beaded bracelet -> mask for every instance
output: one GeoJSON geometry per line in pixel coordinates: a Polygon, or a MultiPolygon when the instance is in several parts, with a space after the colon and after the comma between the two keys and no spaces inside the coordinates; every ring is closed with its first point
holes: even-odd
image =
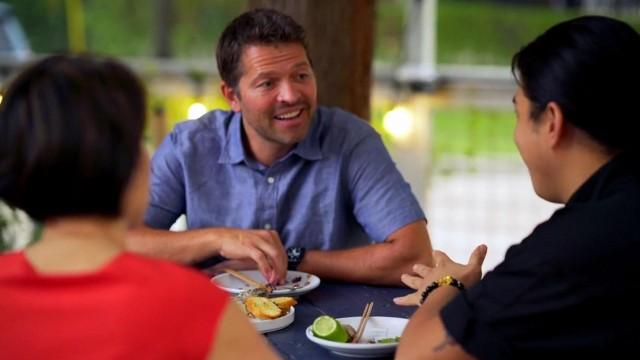
{"type": "Polygon", "coordinates": [[[463,284],[458,280],[449,275],[447,275],[440,279],[435,281],[426,287],[426,289],[422,292],[420,301],[420,305],[422,305],[430,293],[437,288],[444,285],[448,285],[457,288],[461,291],[465,289],[463,284]]]}

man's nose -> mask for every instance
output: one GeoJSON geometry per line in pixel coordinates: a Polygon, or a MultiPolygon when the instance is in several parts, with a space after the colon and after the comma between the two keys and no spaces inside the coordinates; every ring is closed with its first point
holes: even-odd
{"type": "Polygon", "coordinates": [[[298,102],[301,96],[301,92],[295,85],[288,81],[283,81],[280,85],[278,96],[278,101],[280,102],[292,104],[298,102]]]}

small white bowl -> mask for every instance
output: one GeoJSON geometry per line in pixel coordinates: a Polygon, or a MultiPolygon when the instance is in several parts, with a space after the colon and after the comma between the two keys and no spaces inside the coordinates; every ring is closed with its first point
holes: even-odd
{"type": "MultiPolygon", "coordinates": [[[[321,346],[338,355],[349,357],[364,358],[389,356],[395,352],[398,343],[370,343],[370,341],[381,338],[400,337],[408,321],[408,319],[392,317],[379,317],[370,317],[367,323],[362,337],[359,343],[343,343],[326,340],[318,338],[312,333],[310,325],[306,330],[306,335],[309,340],[321,346]]],[[[361,317],[350,317],[346,318],[338,318],[337,320],[344,325],[351,325],[354,329],[358,326],[361,317]]]]}
{"type": "Polygon", "coordinates": [[[281,317],[275,319],[267,320],[252,318],[250,319],[252,323],[256,328],[259,332],[264,333],[279,330],[286,327],[291,324],[294,320],[295,316],[295,308],[291,307],[288,313],[281,317]]]}

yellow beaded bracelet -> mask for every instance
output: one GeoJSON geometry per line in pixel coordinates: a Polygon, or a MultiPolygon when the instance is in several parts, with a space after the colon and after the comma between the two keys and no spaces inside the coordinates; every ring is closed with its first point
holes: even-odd
{"type": "Polygon", "coordinates": [[[465,289],[463,284],[458,280],[449,275],[447,275],[440,279],[435,281],[426,287],[426,289],[422,292],[420,301],[420,305],[422,305],[430,293],[437,288],[444,285],[448,285],[457,288],[461,291],[465,289]]]}

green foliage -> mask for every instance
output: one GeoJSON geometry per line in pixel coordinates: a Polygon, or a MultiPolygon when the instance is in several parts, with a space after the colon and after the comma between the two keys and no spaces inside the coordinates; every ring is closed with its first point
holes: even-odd
{"type": "MultiPolygon", "coordinates": [[[[153,52],[154,26],[153,22],[154,10],[154,1],[150,0],[135,1],[127,0],[84,0],[84,6],[88,51],[117,56],[151,56],[153,52]]],[[[212,57],[215,41],[228,22],[245,8],[247,1],[237,0],[173,0],[171,25],[173,30],[171,35],[172,49],[176,57],[212,57]]],[[[48,53],[64,51],[68,49],[65,0],[6,0],[11,5],[22,24],[32,47],[36,53],[48,53]]]]}
{"type": "MultiPolygon", "coordinates": [[[[554,24],[581,15],[578,10],[555,10],[547,5],[518,5],[482,0],[439,0],[437,4],[437,62],[443,64],[475,64],[506,65],[510,63],[511,56],[522,46],[554,24]]],[[[404,33],[406,22],[406,2],[401,0],[382,0],[377,3],[376,16],[376,33],[375,60],[400,64],[403,60],[404,33]]],[[[640,30],[640,16],[632,14],[609,15],[620,18],[640,30]]]]}
{"type": "Polygon", "coordinates": [[[401,61],[405,44],[403,33],[406,25],[406,0],[383,0],[376,3],[376,19],[374,58],[378,61],[393,63],[397,63],[401,61]]]}
{"type": "Polygon", "coordinates": [[[5,239],[5,229],[7,229],[9,225],[10,217],[6,216],[3,212],[1,215],[0,213],[0,253],[9,250],[11,247],[9,241],[9,239],[5,239]]]}
{"type": "Polygon", "coordinates": [[[88,51],[118,56],[147,56],[153,53],[153,25],[152,18],[153,14],[152,1],[111,0],[107,1],[101,0],[85,0],[84,4],[88,51]]]}
{"type": "Polygon", "coordinates": [[[433,154],[436,159],[444,154],[466,155],[470,156],[498,154],[515,154],[517,150],[513,142],[512,137],[515,124],[515,116],[513,111],[470,108],[439,108],[434,110],[433,125],[433,154]]]}
{"type": "Polygon", "coordinates": [[[38,240],[42,233],[42,226],[38,223],[34,223],[25,213],[10,207],[0,199],[0,253],[11,250],[18,250],[29,244],[38,240]]]}
{"type": "Polygon", "coordinates": [[[172,35],[172,39],[173,50],[176,57],[197,58],[213,58],[216,40],[222,32],[224,28],[232,19],[243,11],[246,6],[245,1],[231,0],[183,0],[174,2],[176,14],[175,25],[172,35]]]}
{"type": "MultiPolygon", "coordinates": [[[[438,15],[437,26],[437,59],[439,63],[476,64],[508,64],[513,53],[547,28],[560,21],[581,15],[578,11],[557,11],[546,5],[512,5],[502,2],[475,0],[440,0],[437,4],[438,15]]],[[[88,47],[90,51],[120,56],[151,56],[153,52],[153,32],[154,0],[133,1],[127,0],[85,0],[84,5],[88,47]]],[[[172,27],[171,42],[174,56],[180,58],[212,57],[216,39],[229,21],[247,7],[246,0],[173,0],[171,24],[166,25],[172,27]]],[[[6,0],[14,9],[22,23],[33,48],[37,53],[48,53],[67,49],[67,37],[65,0],[6,0]]],[[[404,34],[406,22],[407,0],[378,0],[376,8],[375,60],[399,64],[403,61],[404,34]]],[[[640,30],[640,15],[617,16],[640,30]]]]}
{"type": "Polygon", "coordinates": [[[476,64],[509,64],[511,56],[521,47],[550,26],[562,20],[577,16],[578,12],[563,12],[555,11],[546,6],[530,6],[498,4],[480,1],[441,0],[439,4],[438,45],[438,63],[476,64]]]}
{"type": "Polygon", "coordinates": [[[65,0],[5,0],[3,1],[12,6],[15,13],[22,25],[32,48],[35,52],[46,53],[59,52],[64,51],[68,48],[65,12],[65,0]]]}
{"type": "MultiPolygon", "coordinates": [[[[523,46],[554,24],[583,14],[575,10],[555,10],[546,5],[514,5],[476,0],[439,0],[438,5],[438,32],[437,36],[438,48],[437,63],[458,64],[476,64],[505,65],[510,64],[511,56],[523,46]]],[[[637,29],[640,29],[640,16],[610,15],[628,22],[637,29]]]]}

